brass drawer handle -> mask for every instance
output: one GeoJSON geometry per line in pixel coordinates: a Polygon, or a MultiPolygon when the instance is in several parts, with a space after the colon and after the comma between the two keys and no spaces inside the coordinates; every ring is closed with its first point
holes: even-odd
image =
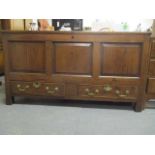
{"type": "Polygon", "coordinates": [[[95,92],[97,95],[99,93],[99,89],[96,89],[95,92]]]}
{"type": "Polygon", "coordinates": [[[87,89],[86,87],[85,92],[89,93],[90,91],[88,87],[87,89]]]}
{"type": "Polygon", "coordinates": [[[51,90],[50,92],[50,90],[46,93],[51,94],[56,94],[54,93],[56,92],[51,90]]]}
{"type": "Polygon", "coordinates": [[[57,87],[57,86],[53,88],[53,89],[48,86],[46,86],[46,88],[44,89],[46,89],[48,94],[54,94],[59,91],[59,87],[57,87]]]}
{"type": "Polygon", "coordinates": [[[128,90],[125,91],[125,94],[121,94],[120,90],[116,90],[115,92],[119,97],[124,98],[122,97],[127,97],[130,93],[130,91],[128,90]]]}
{"type": "Polygon", "coordinates": [[[121,91],[120,93],[120,90],[116,90],[115,93],[118,95],[120,95],[121,91]]]}
{"type": "Polygon", "coordinates": [[[90,96],[94,96],[96,95],[92,92],[90,92],[86,95],[90,96]]]}
{"type": "Polygon", "coordinates": [[[40,82],[33,82],[33,87],[37,89],[40,88],[41,84],[40,82]]]}
{"type": "Polygon", "coordinates": [[[31,88],[29,87],[31,86],[27,85],[23,88],[22,87],[20,84],[17,84],[17,87],[18,91],[22,92],[27,91],[25,90],[31,88]]]}
{"type": "Polygon", "coordinates": [[[105,85],[103,89],[104,89],[105,92],[110,92],[112,89],[113,88],[109,85],[105,85]]]}
{"type": "Polygon", "coordinates": [[[89,88],[86,88],[85,91],[86,92],[88,96],[94,96],[99,93],[99,90],[97,89],[96,88],[95,92],[90,92],[89,88]]]}

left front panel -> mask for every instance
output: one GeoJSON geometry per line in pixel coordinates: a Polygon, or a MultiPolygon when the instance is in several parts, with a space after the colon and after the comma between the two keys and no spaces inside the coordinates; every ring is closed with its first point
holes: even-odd
{"type": "Polygon", "coordinates": [[[44,68],[46,67],[45,62],[45,53],[46,55],[45,48],[45,42],[39,42],[17,41],[9,41],[8,43],[9,53],[9,57],[10,63],[9,61],[10,68],[10,72],[15,72],[20,73],[18,72],[27,73],[45,73],[46,69],[44,68]]]}

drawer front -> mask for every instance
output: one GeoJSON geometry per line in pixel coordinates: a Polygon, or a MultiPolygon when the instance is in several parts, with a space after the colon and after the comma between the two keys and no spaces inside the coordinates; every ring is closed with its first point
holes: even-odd
{"type": "Polygon", "coordinates": [[[148,82],[148,86],[147,91],[148,94],[155,94],[155,78],[150,78],[148,82]]]}
{"type": "Polygon", "coordinates": [[[149,73],[150,76],[155,76],[155,60],[151,60],[150,62],[149,73]]]}
{"type": "Polygon", "coordinates": [[[97,86],[83,85],[79,86],[79,96],[84,97],[92,97],[99,98],[97,97],[102,98],[100,97],[105,98],[122,99],[136,99],[137,95],[137,87],[135,86],[119,86],[106,84],[102,86],[97,86]]]}
{"type": "Polygon", "coordinates": [[[32,82],[20,82],[16,81],[18,82],[12,82],[11,85],[11,89],[13,94],[17,94],[18,96],[18,94],[25,95],[36,95],[40,94],[41,88],[41,85],[39,86],[40,88],[37,88],[37,90],[35,89],[32,82]]]}
{"type": "Polygon", "coordinates": [[[37,82],[12,82],[11,85],[11,89],[13,94],[20,95],[37,95],[54,96],[64,96],[64,85],[62,84],[49,83],[37,82]]]}

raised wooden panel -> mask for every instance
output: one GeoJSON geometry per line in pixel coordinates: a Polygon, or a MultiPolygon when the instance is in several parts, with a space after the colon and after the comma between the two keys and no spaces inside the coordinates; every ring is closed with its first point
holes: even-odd
{"type": "Polygon", "coordinates": [[[151,50],[151,57],[154,58],[155,58],[155,41],[152,41],[151,50]]]}
{"type": "MultiPolygon", "coordinates": [[[[147,91],[148,94],[155,94],[155,78],[150,78],[148,82],[148,86],[147,91]]],[[[155,99],[155,96],[154,97],[155,99]]]]}
{"type": "Polygon", "coordinates": [[[101,75],[106,76],[110,75],[121,76],[139,76],[140,74],[140,69],[141,51],[142,53],[141,46],[138,44],[116,44],[118,43],[113,44],[109,43],[104,43],[106,44],[102,44],[101,53],[101,75]]]}
{"type": "Polygon", "coordinates": [[[41,73],[45,72],[45,43],[43,42],[9,42],[9,52],[10,60],[9,58],[10,64],[11,72],[28,72],[37,73],[41,73]]]}
{"type": "Polygon", "coordinates": [[[0,74],[3,73],[4,73],[4,55],[2,51],[0,51],[0,74]]]}
{"type": "Polygon", "coordinates": [[[92,44],[90,43],[55,43],[54,46],[54,65],[53,63],[54,68],[54,72],[58,74],[72,74],[77,75],[75,74],[91,75],[92,73],[92,44]]]}
{"type": "Polygon", "coordinates": [[[149,73],[150,76],[155,76],[155,60],[151,60],[150,62],[149,73]]]}

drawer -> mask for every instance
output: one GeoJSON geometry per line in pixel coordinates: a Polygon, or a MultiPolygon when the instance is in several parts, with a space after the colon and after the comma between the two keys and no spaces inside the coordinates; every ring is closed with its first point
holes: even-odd
{"type": "Polygon", "coordinates": [[[11,82],[11,89],[13,94],[20,95],[37,95],[54,96],[64,96],[64,85],[62,84],[51,83],[37,82],[11,82]]]}
{"type": "Polygon", "coordinates": [[[99,98],[97,97],[102,98],[100,97],[105,98],[111,98],[115,99],[119,98],[124,99],[135,99],[137,96],[137,87],[135,86],[119,86],[106,84],[101,86],[97,86],[83,85],[79,86],[79,96],[86,97],[92,97],[99,98]]]}
{"type": "Polygon", "coordinates": [[[155,94],[155,78],[150,78],[148,82],[147,93],[150,94],[155,94]]]}
{"type": "Polygon", "coordinates": [[[11,89],[13,94],[17,94],[18,96],[18,94],[25,95],[41,95],[43,93],[43,89],[41,88],[43,88],[42,83],[38,82],[23,82],[18,81],[14,82],[11,82],[11,89]]]}
{"type": "Polygon", "coordinates": [[[155,76],[155,60],[151,60],[150,62],[149,73],[150,76],[155,76]]]}

